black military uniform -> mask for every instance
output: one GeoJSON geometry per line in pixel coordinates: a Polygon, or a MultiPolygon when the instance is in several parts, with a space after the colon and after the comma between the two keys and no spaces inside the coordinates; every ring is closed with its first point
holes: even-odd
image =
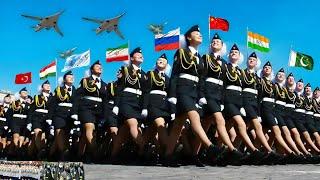
{"type": "Polygon", "coordinates": [[[115,101],[117,94],[117,82],[111,82],[107,84],[106,89],[107,89],[106,96],[107,96],[105,101],[104,102],[104,116],[106,120],[105,122],[105,126],[108,127],[118,127],[118,116],[114,113],[112,111],[115,106],[115,101]]]}
{"type": "MultiPolygon", "coordinates": [[[[25,136],[27,133],[27,124],[31,123],[30,120],[29,118],[28,120],[29,108],[30,104],[26,102],[22,98],[11,103],[11,105],[9,109],[8,110],[8,115],[9,121],[10,119],[9,125],[11,125],[10,130],[11,128],[12,134],[18,133],[21,136],[25,136]]],[[[20,92],[25,91],[28,89],[24,88],[20,90],[20,92]]]]}
{"type": "MultiPolygon", "coordinates": [[[[69,86],[65,84],[61,85],[63,86],[59,86],[54,90],[54,95],[51,99],[51,101],[49,109],[50,114],[52,114],[53,125],[55,129],[63,129],[70,130],[70,128],[72,128],[74,121],[75,120],[70,117],[73,115],[77,115],[78,113],[78,103],[79,103],[77,94],[76,89],[74,86],[69,86]]],[[[63,78],[64,80],[67,75],[73,75],[71,71],[68,71],[68,72],[64,74],[63,78]]]]}
{"type": "MultiPolygon", "coordinates": [[[[319,97],[317,98],[313,98],[313,104],[314,118],[316,127],[319,133],[320,131],[320,99],[319,97]]],[[[315,94],[317,91],[320,91],[318,87],[314,90],[315,94]]]]}
{"type": "MultiPolygon", "coordinates": [[[[226,119],[229,119],[237,115],[242,115],[240,111],[240,110],[243,106],[242,95],[242,83],[241,79],[242,79],[241,69],[236,65],[236,66],[230,63],[229,63],[225,65],[226,69],[226,72],[225,77],[226,75],[225,83],[226,91],[225,89],[224,103],[225,107],[224,112],[226,119]]],[[[230,50],[235,50],[240,51],[235,43],[230,50]]]]}
{"type": "MultiPolygon", "coordinates": [[[[313,109],[313,104],[312,95],[310,96],[305,95],[304,99],[305,111],[306,109],[305,123],[306,127],[310,134],[314,134],[312,133],[317,132],[317,128],[316,128],[314,119],[313,114],[314,114],[313,109]]],[[[305,87],[306,89],[306,87],[310,87],[312,86],[308,83],[305,87]]]]}
{"type": "MultiPolygon", "coordinates": [[[[302,133],[307,131],[307,129],[305,125],[306,124],[305,117],[306,116],[305,112],[306,112],[304,107],[305,107],[304,101],[305,97],[303,96],[302,92],[297,92],[295,91],[296,98],[295,99],[295,108],[293,116],[294,117],[293,119],[294,123],[298,130],[298,131],[302,133]]],[[[301,79],[297,82],[299,82],[303,83],[303,80],[301,79]]]]}
{"type": "MultiPolygon", "coordinates": [[[[199,80],[201,78],[204,65],[203,66],[203,61],[197,50],[190,46],[188,48],[182,49],[177,50],[174,56],[174,60],[170,82],[169,100],[175,98],[177,102],[176,107],[176,115],[178,116],[185,113],[193,110],[198,111],[196,104],[199,98],[204,98],[204,93],[203,86],[200,85],[199,80]]],[[[189,35],[194,31],[200,31],[198,25],[192,27],[186,32],[185,37],[189,35]]]]}
{"type": "MultiPolygon", "coordinates": [[[[9,107],[10,109],[10,104],[5,104],[5,103],[2,105],[0,105],[0,137],[3,138],[7,138],[8,134],[8,130],[9,130],[8,128],[9,126],[7,118],[8,114],[8,112],[7,114],[9,107]]],[[[9,93],[8,95],[4,96],[6,97],[10,97],[9,93]]]]}
{"type": "MultiPolygon", "coordinates": [[[[147,109],[148,111],[148,118],[146,118],[152,122],[156,119],[161,117],[165,119],[167,122],[171,120],[171,114],[174,113],[172,108],[172,104],[167,101],[167,95],[169,92],[169,85],[170,81],[169,77],[164,73],[166,72],[161,72],[157,69],[155,69],[155,70],[147,72],[146,78],[147,76],[146,89],[144,99],[143,109],[147,109]]],[[[159,58],[162,58],[167,59],[166,54],[162,54],[159,58]]]]}
{"type": "MultiPolygon", "coordinates": [[[[296,128],[294,122],[294,118],[293,116],[295,108],[295,104],[296,94],[294,93],[294,89],[291,89],[287,86],[285,90],[286,98],[285,118],[285,122],[286,126],[290,129],[296,128]]],[[[290,73],[287,78],[292,76],[293,78],[293,74],[291,73],[290,73]]]]}
{"type": "MultiPolygon", "coordinates": [[[[120,121],[123,121],[132,118],[139,120],[143,119],[141,115],[143,103],[143,97],[145,93],[146,74],[141,68],[131,63],[128,67],[122,66],[120,71],[121,76],[118,80],[117,87],[118,96],[116,104],[119,109],[120,121]]],[[[142,53],[141,48],[139,47],[133,50],[130,54],[130,58],[136,53],[142,53]]]]}
{"type": "MultiPolygon", "coordinates": [[[[207,101],[207,105],[205,107],[205,113],[209,115],[212,115],[213,113],[220,112],[222,111],[221,106],[222,105],[223,105],[224,92],[224,88],[223,83],[225,81],[226,65],[226,61],[219,56],[221,55],[216,55],[212,53],[211,54],[207,54],[202,57],[204,64],[203,78],[201,78],[201,81],[204,85],[204,91],[205,97],[207,101]]],[[[215,34],[212,40],[217,39],[221,39],[218,34],[215,34]]]]}
{"type": "MultiPolygon", "coordinates": [[[[249,70],[248,68],[241,71],[243,79],[242,83],[243,93],[242,98],[243,96],[243,104],[246,114],[246,120],[249,121],[256,119],[260,116],[260,112],[258,100],[258,90],[260,87],[260,78],[259,78],[254,70],[249,70]]],[[[254,51],[248,58],[252,57],[257,59],[257,55],[254,51]]]]}
{"type": "MultiPolygon", "coordinates": [[[[88,123],[97,123],[101,120],[103,119],[103,102],[106,96],[106,87],[105,89],[106,83],[102,81],[100,77],[96,77],[95,75],[91,75],[90,77],[83,78],[80,83],[80,87],[77,89],[77,93],[79,97],[79,108],[78,115],[79,119],[83,124],[88,123]]],[[[97,64],[101,64],[99,63],[101,62],[97,61],[91,66],[90,70],[97,64]]]]}
{"type": "MultiPolygon", "coordinates": [[[[49,105],[49,102],[52,97],[53,96],[49,93],[42,93],[38,95],[36,95],[34,96],[34,100],[32,104],[30,105],[29,116],[30,120],[32,124],[32,129],[40,129],[44,131],[44,132],[48,132],[49,128],[49,126],[46,122],[46,120],[51,120],[51,115],[50,117],[48,109],[49,105]]],[[[45,84],[50,84],[48,80],[42,84],[42,86],[45,84]]]]}
{"type": "MultiPolygon", "coordinates": [[[[261,105],[261,109],[260,109],[263,127],[272,128],[272,127],[277,125],[278,123],[275,114],[274,110],[275,110],[274,90],[274,88],[273,84],[270,79],[269,79],[266,77],[262,77],[261,80],[261,88],[259,92],[258,92],[260,99],[261,105]]],[[[270,66],[271,68],[271,63],[269,61],[263,66],[270,66]]]]}
{"type": "MultiPolygon", "coordinates": [[[[286,105],[286,90],[284,84],[282,85],[277,82],[275,82],[274,85],[274,90],[275,108],[275,115],[277,119],[278,124],[280,127],[285,126],[286,126],[285,120],[286,112],[285,113],[286,105]]],[[[284,69],[282,68],[277,72],[280,73],[284,73],[284,69]]]]}

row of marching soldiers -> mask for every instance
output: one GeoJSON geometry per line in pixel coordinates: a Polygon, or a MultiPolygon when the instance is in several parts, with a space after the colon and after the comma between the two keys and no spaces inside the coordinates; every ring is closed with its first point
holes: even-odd
{"type": "Polygon", "coordinates": [[[1,117],[1,144],[2,156],[14,159],[29,159],[94,162],[99,163],[107,162],[115,164],[141,163],[146,164],[159,164],[174,167],[185,164],[193,164],[197,166],[213,165],[270,164],[301,163],[320,163],[320,91],[317,87],[313,93],[309,82],[305,87],[303,80],[296,81],[292,72],[287,77],[281,68],[272,79],[273,71],[270,61],[266,62],[258,76],[257,70],[260,61],[254,52],[248,57],[246,69],[240,69],[240,52],[237,45],[233,45],[228,55],[228,61],[223,59],[221,53],[223,42],[217,33],[211,41],[209,54],[201,56],[198,51],[198,47],[202,42],[202,37],[198,26],[193,26],[185,34],[187,47],[176,51],[170,78],[166,73],[168,60],[164,53],[156,61],[154,70],[145,73],[141,68],[143,61],[143,54],[140,48],[135,49],[130,53],[131,60],[129,65],[121,67],[117,74],[117,80],[107,84],[101,79],[102,67],[98,60],[90,68],[91,75],[81,80],[79,88],[73,87],[73,77],[72,72],[65,73],[63,85],[56,88],[53,94],[50,93],[50,85],[48,81],[42,83],[42,93],[29,99],[26,89],[20,90],[20,99],[10,103],[10,97],[5,97],[0,113],[1,117]]]}

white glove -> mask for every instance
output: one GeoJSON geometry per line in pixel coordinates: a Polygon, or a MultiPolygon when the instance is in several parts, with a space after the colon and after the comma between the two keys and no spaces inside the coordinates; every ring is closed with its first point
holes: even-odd
{"type": "Polygon", "coordinates": [[[115,108],[114,106],[112,112],[116,115],[118,115],[119,111],[119,109],[116,105],[115,108]]]}
{"type": "Polygon", "coordinates": [[[224,109],[224,105],[222,104],[220,106],[222,112],[224,109]]]}
{"type": "Polygon", "coordinates": [[[8,128],[8,126],[4,126],[4,129],[7,130],[8,128]]]}
{"type": "Polygon", "coordinates": [[[242,108],[241,107],[240,112],[242,116],[246,116],[246,112],[244,108],[242,108]]]}
{"type": "Polygon", "coordinates": [[[46,121],[50,126],[52,124],[52,120],[51,119],[47,119],[46,121]]]}
{"type": "Polygon", "coordinates": [[[54,129],[50,129],[50,133],[53,137],[54,135],[54,129]]]}
{"type": "Polygon", "coordinates": [[[197,109],[202,109],[202,108],[197,102],[195,105],[197,109]]]}
{"type": "Polygon", "coordinates": [[[32,128],[32,124],[30,123],[27,124],[27,128],[30,132],[32,128]]]}
{"type": "Polygon", "coordinates": [[[198,102],[200,106],[206,105],[207,103],[207,102],[206,98],[200,98],[199,102],[198,102]]]}
{"type": "Polygon", "coordinates": [[[148,114],[148,110],[147,109],[143,109],[141,113],[141,116],[144,118],[146,118],[148,114]]]}
{"type": "Polygon", "coordinates": [[[175,113],[174,113],[172,114],[171,115],[171,120],[175,120],[175,113]]]}
{"type": "Polygon", "coordinates": [[[78,120],[78,115],[76,114],[72,115],[71,114],[71,118],[75,120],[78,120]]]}
{"type": "Polygon", "coordinates": [[[173,97],[172,97],[168,99],[168,103],[169,102],[172,104],[176,105],[177,101],[177,98],[173,97]]]}
{"type": "Polygon", "coordinates": [[[262,123],[262,119],[263,118],[259,117],[257,118],[260,123],[262,123]]]}
{"type": "Polygon", "coordinates": [[[80,125],[82,123],[79,121],[74,121],[74,125],[80,125]]]}

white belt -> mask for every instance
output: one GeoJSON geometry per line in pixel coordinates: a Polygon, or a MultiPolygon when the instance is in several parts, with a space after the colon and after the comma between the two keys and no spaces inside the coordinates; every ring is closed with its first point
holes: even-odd
{"type": "Polygon", "coordinates": [[[275,102],[274,98],[271,98],[265,97],[261,100],[266,102],[270,102],[274,103],[275,102]]]}
{"type": "Polygon", "coordinates": [[[125,88],[124,91],[127,92],[133,93],[138,95],[142,95],[142,91],[138,89],[130,88],[125,88]]]}
{"type": "Polygon", "coordinates": [[[303,113],[307,112],[303,109],[295,109],[295,112],[303,113]]]}
{"type": "Polygon", "coordinates": [[[27,118],[27,115],[21,114],[13,114],[13,117],[22,118],[27,118]]]}
{"type": "Polygon", "coordinates": [[[58,106],[69,107],[73,107],[73,104],[71,103],[59,103],[58,106]]]}
{"type": "Polygon", "coordinates": [[[276,103],[276,104],[284,106],[286,105],[286,103],[282,101],[278,100],[274,102],[276,103]]]}
{"type": "Polygon", "coordinates": [[[223,81],[215,78],[208,77],[207,79],[206,77],[206,81],[209,82],[222,86],[223,85],[223,81]]]}
{"type": "Polygon", "coordinates": [[[167,92],[159,90],[154,90],[150,91],[150,94],[155,94],[160,95],[167,96],[167,92]]]}
{"type": "Polygon", "coordinates": [[[295,105],[293,104],[286,104],[285,107],[291,108],[295,108],[295,105]]]}
{"type": "Polygon", "coordinates": [[[84,96],[84,98],[89,100],[98,102],[102,102],[102,99],[98,97],[86,96],[84,96]]]}
{"type": "Polygon", "coordinates": [[[229,87],[228,85],[226,89],[231,90],[240,91],[241,93],[242,89],[240,86],[229,85],[229,87]]]}
{"type": "Polygon", "coordinates": [[[196,76],[191,75],[189,74],[181,73],[179,76],[179,78],[182,78],[197,82],[199,81],[199,78],[196,76]]]}
{"type": "Polygon", "coordinates": [[[114,101],[113,100],[109,100],[108,103],[110,104],[114,104],[114,101]]]}
{"type": "Polygon", "coordinates": [[[6,118],[4,118],[0,117],[0,121],[6,121],[6,118]]]}
{"type": "Polygon", "coordinates": [[[320,114],[314,114],[315,117],[320,117],[320,114]]]}
{"type": "Polygon", "coordinates": [[[48,110],[46,109],[37,109],[34,111],[38,112],[43,113],[48,113],[48,110]]]}
{"type": "Polygon", "coordinates": [[[312,115],[315,114],[311,111],[306,111],[306,114],[308,115],[312,115]]]}
{"type": "Polygon", "coordinates": [[[245,88],[244,87],[243,92],[248,92],[254,94],[256,94],[257,96],[258,92],[256,89],[249,88],[245,88]]]}

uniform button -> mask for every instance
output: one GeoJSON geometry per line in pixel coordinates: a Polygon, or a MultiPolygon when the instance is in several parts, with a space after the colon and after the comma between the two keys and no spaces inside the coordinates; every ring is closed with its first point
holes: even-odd
{"type": "Polygon", "coordinates": [[[70,112],[70,109],[67,110],[70,112]]]}
{"type": "Polygon", "coordinates": [[[95,104],[95,108],[96,107],[99,105],[95,104]]]}
{"type": "Polygon", "coordinates": [[[139,95],[137,95],[137,98],[139,98],[139,95]]]}

